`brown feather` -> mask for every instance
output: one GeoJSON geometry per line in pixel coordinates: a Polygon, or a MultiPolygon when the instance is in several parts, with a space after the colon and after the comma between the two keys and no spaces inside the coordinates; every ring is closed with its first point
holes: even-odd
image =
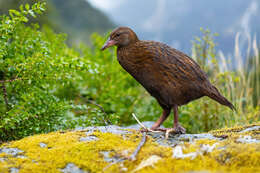
{"type": "Polygon", "coordinates": [[[197,99],[204,96],[208,96],[216,101],[233,109],[234,107],[229,101],[220,94],[216,87],[215,87],[210,83],[206,74],[195,61],[185,54],[163,43],[151,41],[140,41],[136,35],[131,29],[124,27],[116,29],[112,32],[110,38],[113,38],[116,42],[118,47],[117,52],[117,57],[121,66],[131,75],[154,97],[155,97],[163,109],[171,109],[174,105],[178,105],[178,106],[186,104],[193,100],[197,99]],[[121,37],[117,37],[119,32],[121,37]]]}

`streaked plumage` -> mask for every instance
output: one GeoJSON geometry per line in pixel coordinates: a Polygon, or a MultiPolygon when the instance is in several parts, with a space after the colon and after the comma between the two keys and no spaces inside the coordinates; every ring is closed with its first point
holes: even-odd
{"type": "Polygon", "coordinates": [[[117,58],[121,66],[139,82],[158,102],[164,110],[164,112],[162,116],[152,128],[155,129],[159,127],[169,114],[171,109],[174,108],[175,115],[175,119],[177,119],[174,124],[175,131],[180,132],[184,132],[184,130],[178,123],[177,107],[204,96],[208,96],[223,105],[227,106],[232,109],[235,107],[224,97],[218,91],[209,81],[206,74],[195,61],[185,54],[163,43],[152,41],[140,41],[134,32],[130,28],[124,27],[119,27],[111,33],[109,40],[103,48],[104,49],[115,44],[117,47],[117,58]]]}

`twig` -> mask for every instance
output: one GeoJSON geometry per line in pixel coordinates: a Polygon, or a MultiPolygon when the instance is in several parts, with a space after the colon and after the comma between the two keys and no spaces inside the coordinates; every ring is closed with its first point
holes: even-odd
{"type": "Polygon", "coordinates": [[[170,133],[174,132],[174,129],[166,129],[158,128],[155,130],[151,130],[151,129],[146,127],[145,125],[140,122],[134,113],[132,115],[141,127],[143,128],[148,132],[158,133],[163,132],[165,133],[165,138],[168,139],[170,133]]]}
{"type": "Polygon", "coordinates": [[[133,153],[129,158],[129,159],[133,161],[136,160],[136,157],[139,152],[145,143],[146,141],[147,136],[145,135],[148,133],[144,132],[141,134],[143,134],[142,139],[136,149],[133,153]]]}
{"type": "MultiPolygon", "coordinates": [[[[98,104],[93,101],[86,99],[87,102],[96,106],[99,108],[100,108],[101,112],[102,111],[106,116],[107,114],[102,106],[98,104]]],[[[108,119],[104,119],[106,118],[102,117],[105,124],[106,125],[110,125],[113,123],[108,119]]]]}
{"type": "Polygon", "coordinates": [[[103,169],[104,172],[106,170],[113,165],[124,161],[128,159],[126,158],[122,158],[116,161],[111,163],[104,168],[103,169]]]}
{"type": "Polygon", "coordinates": [[[141,127],[143,128],[148,132],[152,132],[157,133],[162,131],[157,131],[151,130],[151,129],[146,127],[145,125],[140,122],[134,113],[132,113],[132,115],[141,127]]]}
{"type": "Polygon", "coordinates": [[[9,109],[8,97],[5,83],[4,81],[0,81],[2,84],[1,89],[2,87],[4,100],[5,102],[7,112],[9,109]]]}
{"type": "Polygon", "coordinates": [[[4,80],[0,80],[0,83],[12,82],[18,80],[25,80],[21,78],[13,78],[15,79],[4,80]]]}
{"type": "Polygon", "coordinates": [[[143,125],[138,119],[134,113],[132,113],[132,115],[141,127],[142,127],[146,130],[148,130],[148,128],[143,125]]]}
{"type": "Polygon", "coordinates": [[[135,161],[136,159],[136,157],[145,143],[146,141],[147,136],[145,135],[148,133],[144,132],[141,134],[143,134],[142,138],[136,149],[132,154],[130,157],[125,157],[120,159],[116,161],[111,163],[104,168],[103,171],[107,170],[108,168],[115,164],[122,162],[126,160],[135,161]]]}

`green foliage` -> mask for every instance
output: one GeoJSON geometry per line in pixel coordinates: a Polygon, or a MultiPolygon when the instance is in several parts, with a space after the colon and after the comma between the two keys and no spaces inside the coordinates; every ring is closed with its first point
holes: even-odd
{"type": "Polygon", "coordinates": [[[71,106],[68,101],[60,99],[55,95],[57,87],[63,85],[69,81],[72,81],[77,71],[83,70],[87,67],[84,65],[81,66],[77,63],[80,61],[79,54],[68,48],[64,42],[65,38],[64,35],[57,35],[47,29],[43,32],[38,30],[38,25],[25,26],[24,23],[28,21],[28,15],[35,17],[43,12],[45,8],[45,3],[41,2],[31,5],[20,6],[20,11],[10,10],[9,17],[5,15],[1,16],[0,33],[0,64],[1,82],[2,88],[0,98],[0,139],[7,140],[19,138],[33,134],[47,132],[63,128],[68,128],[69,125],[63,123],[64,116],[71,106]]]}
{"type": "Polygon", "coordinates": [[[114,57],[114,53],[104,52],[100,52],[99,49],[104,40],[101,36],[94,35],[94,46],[93,50],[82,46],[83,56],[65,45],[65,36],[54,34],[49,28],[44,28],[40,32],[38,24],[25,25],[31,15],[35,17],[45,9],[45,3],[40,2],[31,5],[20,6],[20,11],[14,10],[10,10],[10,16],[5,15],[1,16],[0,35],[1,49],[0,56],[0,78],[2,87],[0,91],[0,140],[10,140],[20,138],[37,133],[44,133],[60,129],[74,128],[81,126],[115,124],[125,124],[129,123],[129,116],[133,109],[132,105],[136,98],[139,98],[137,104],[141,102],[140,97],[140,88],[136,89],[137,84],[128,74],[124,73],[114,57]]]}

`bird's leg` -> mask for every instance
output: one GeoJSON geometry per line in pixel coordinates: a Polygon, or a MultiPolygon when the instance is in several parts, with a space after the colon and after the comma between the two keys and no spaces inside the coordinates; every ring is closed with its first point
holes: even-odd
{"type": "Polygon", "coordinates": [[[158,129],[159,130],[160,125],[166,120],[169,115],[171,110],[169,109],[164,109],[162,115],[161,116],[151,128],[151,130],[157,130],[158,129]]]}
{"type": "Polygon", "coordinates": [[[173,108],[174,112],[174,124],[173,131],[176,133],[184,134],[186,131],[186,129],[182,127],[179,123],[178,118],[178,106],[176,105],[175,104],[173,108]]]}
{"type": "Polygon", "coordinates": [[[186,129],[181,126],[178,121],[178,106],[176,105],[175,104],[173,108],[174,112],[174,123],[173,128],[169,128],[165,130],[165,136],[167,140],[168,138],[170,133],[184,134],[186,131],[186,129]]]}

